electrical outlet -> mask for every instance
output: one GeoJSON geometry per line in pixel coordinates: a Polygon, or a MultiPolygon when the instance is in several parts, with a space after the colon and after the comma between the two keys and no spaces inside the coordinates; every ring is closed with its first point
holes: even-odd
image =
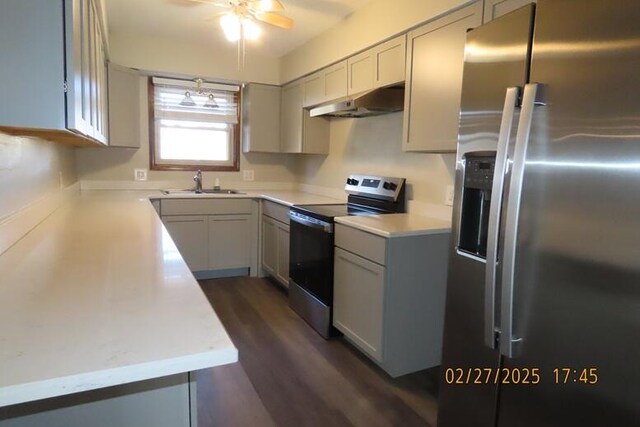
{"type": "Polygon", "coordinates": [[[243,180],[246,181],[254,181],[254,170],[244,170],[243,173],[243,180]]]}
{"type": "Polygon", "coordinates": [[[453,206],[454,201],[455,189],[453,185],[448,185],[446,189],[445,204],[449,206],[453,206]]]}
{"type": "Polygon", "coordinates": [[[134,169],[134,180],[137,181],[147,181],[147,169],[134,169]]]}

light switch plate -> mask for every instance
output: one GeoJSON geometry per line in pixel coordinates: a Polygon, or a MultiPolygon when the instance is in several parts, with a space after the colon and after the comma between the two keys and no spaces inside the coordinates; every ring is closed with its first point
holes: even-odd
{"type": "Polygon", "coordinates": [[[455,193],[455,187],[452,185],[448,185],[446,189],[445,204],[445,205],[449,206],[453,206],[455,193]]]}
{"type": "Polygon", "coordinates": [[[147,169],[134,169],[134,180],[137,181],[147,181],[147,169]]]}
{"type": "Polygon", "coordinates": [[[244,170],[243,173],[243,180],[246,181],[254,181],[254,170],[244,170]]]}

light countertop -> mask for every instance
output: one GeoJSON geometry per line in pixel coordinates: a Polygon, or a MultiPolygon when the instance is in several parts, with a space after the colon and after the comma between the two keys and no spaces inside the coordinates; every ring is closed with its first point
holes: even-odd
{"type": "Polygon", "coordinates": [[[420,215],[402,213],[404,214],[391,214],[364,216],[353,216],[339,217],[335,218],[335,222],[387,238],[413,236],[435,234],[450,233],[451,229],[451,222],[420,215]]]}
{"type": "Polygon", "coordinates": [[[152,207],[147,196],[136,192],[95,191],[82,194],[60,208],[0,256],[0,407],[13,404],[211,367],[237,361],[237,351],[152,207]]]}
{"type": "Polygon", "coordinates": [[[346,199],[338,199],[299,191],[275,190],[268,190],[264,191],[256,190],[247,190],[237,194],[217,194],[205,193],[197,194],[193,193],[189,194],[165,194],[160,191],[131,191],[141,194],[146,194],[151,198],[169,199],[198,198],[242,198],[263,199],[288,206],[296,205],[317,204],[342,204],[346,203],[346,199]]]}

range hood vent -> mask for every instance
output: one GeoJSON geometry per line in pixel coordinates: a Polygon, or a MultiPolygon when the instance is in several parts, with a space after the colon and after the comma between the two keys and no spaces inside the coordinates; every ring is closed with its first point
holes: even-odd
{"type": "Polygon", "coordinates": [[[404,107],[404,87],[390,87],[376,89],[336,100],[332,102],[311,108],[310,113],[310,117],[324,116],[350,118],[368,117],[402,111],[404,107]]]}

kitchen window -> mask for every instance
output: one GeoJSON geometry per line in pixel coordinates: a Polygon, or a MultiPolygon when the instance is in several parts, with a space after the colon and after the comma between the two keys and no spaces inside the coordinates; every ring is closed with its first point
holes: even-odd
{"type": "Polygon", "coordinates": [[[186,170],[239,171],[239,148],[240,140],[239,112],[240,86],[204,82],[199,82],[153,77],[149,84],[149,108],[150,166],[152,170],[186,170]]]}

